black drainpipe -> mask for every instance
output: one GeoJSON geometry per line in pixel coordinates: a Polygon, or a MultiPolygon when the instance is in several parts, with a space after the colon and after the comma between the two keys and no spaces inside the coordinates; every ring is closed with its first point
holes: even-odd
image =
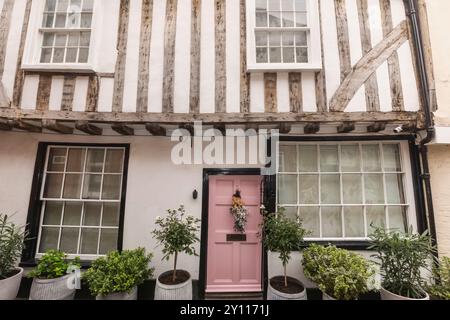
{"type": "Polygon", "coordinates": [[[412,29],[412,34],[416,58],[416,62],[420,79],[420,90],[422,102],[424,107],[426,136],[419,142],[419,150],[421,157],[422,166],[421,167],[421,173],[422,187],[425,194],[426,208],[427,213],[426,216],[429,230],[434,245],[437,245],[437,241],[433,202],[431,186],[431,177],[429,168],[428,153],[428,148],[427,144],[431,142],[435,135],[435,130],[431,113],[431,101],[430,88],[427,75],[427,69],[426,65],[419,19],[417,12],[418,5],[417,0],[404,0],[406,9],[406,13],[410,20],[412,29]]]}

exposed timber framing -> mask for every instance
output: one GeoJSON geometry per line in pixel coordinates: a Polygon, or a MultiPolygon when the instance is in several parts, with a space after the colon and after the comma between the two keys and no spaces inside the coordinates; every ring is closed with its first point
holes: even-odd
{"type": "Polygon", "coordinates": [[[74,130],[73,128],[65,125],[55,120],[49,120],[46,119],[42,120],[42,127],[48,130],[49,130],[62,134],[73,134],[74,130]]]}
{"type": "Polygon", "coordinates": [[[163,100],[162,104],[163,112],[168,113],[174,113],[174,80],[175,56],[176,34],[177,10],[177,0],[167,0],[166,11],[166,19],[164,35],[164,59],[163,66],[164,70],[163,83],[163,100]]]}
{"type": "Polygon", "coordinates": [[[44,111],[49,109],[49,105],[50,95],[52,83],[52,75],[42,74],[39,77],[39,79],[38,90],[36,98],[36,109],[42,111],[44,111]]]}
{"type": "Polygon", "coordinates": [[[10,30],[12,14],[14,4],[14,0],[4,0],[3,5],[0,16],[0,80],[3,75],[6,55],[6,51],[10,30]]]}
{"type": "Polygon", "coordinates": [[[246,19],[246,0],[240,0],[240,68],[241,66],[240,75],[240,110],[242,113],[246,113],[250,112],[250,75],[247,71],[247,42],[246,19]]]}
{"type": "Polygon", "coordinates": [[[13,128],[11,121],[4,119],[0,119],[0,130],[5,131],[11,131],[13,128]]]}
{"type": "Polygon", "coordinates": [[[288,123],[281,123],[279,126],[279,130],[280,134],[288,134],[290,133],[292,129],[292,125],[288,123]]]}
{"type": "Polygon", "coordinates": [[[290,107],[290,111],[294,113],[303,112],[303,104],[302,81],[302,75],[303,74],[295,72],[297,73],[289,73],[288,77],[289,79],[289,89],[290,107]]]}
{"type": "Polygon", "coordinates": [[[190,80],[190,113],[200,113],[200,108],[199,104],[200,100],[200,85],[201,63],[201,10],[202,0],[192,0],[191,11],[191,43],[190,80]]]}
{"type": "Polygon", "coordinates": [[[217,113],[222,113],[226,112],[226,85],[227,79],[226,70],[226,1],[220,0],[215,0],[215,109],[217,113]]]}
{"type": "Polygon", "coordinates": [[[337,127],[337,132],[340,133],[349,133],[355,130],[356,127],[354,122],[345,122],[343,123],[337,127]]]}
{"type": "Polygon", "coordinates": [[[304,133],[307,134],[315,134],[319,132],[320,130],[320,123],[307,123],[304,128],[304,133]]]}
{"type": "Polygon", "coordinates": [[[367,128],[367,132],[370,133],[377,133],[386,130],[386,122],[374,122],[374,123],[368,126],[367,128]]]}
{"type": "Polygon", "coordinates": [[[322,6],[321,1],[318,1],[319,11],[320,35],[321,46],[322,68],[320,71],[315,73],[315,78],[316,98],[317,110],[320,112],[328,112],[327,102],[326,79],[325,57],[324,54],[323,30],[323,24],[322,26],[323,21],[322,16],[322,6]]]}
{"type": "Polygon", "coordinates": [[[88,88],[86,100],[86,111],[89,112],[97,112],[98,103],[99,91],[99,78],[98,76],[94,74],[89,76],[88,84],[88,88]]]}
{"type": "Polygon", "coordinates": [[[264,85],[265,97],[264,102],[265,100],[265,112],[272,113],[277,112],[277,73],[264,73],[264,85]]]}
{"type": "Polygon", "coordinates": [[[102,135],[103,133],[103,129],[93,124],[88,121],[84,121],[82,120],[80,121],[76,121],[75,126],[76,129],[90,135],[102,135]]]}
{"type": "Polygon", "coordinates": [[[72,75],[65,75],[64,77],[63,90],[61,106],[61,110],[66,111],[72,111],[73,105],[74,93],[76,80],[76,76],[72,75]]]}
{"type": "Polygon", "coordinates": [[[166,136],[167,134],[167,130],[163,127],[158,124],[154,123],[147,123],[146,125],[146,129],[151,135],[156,136],[166,136]]]}
{"type": "Polygon", "coordinates": [[[133,136],[135,131],[134,128],[130,127],[125,124],[121,123],[116,123],[111,126],[112,130],[116,132],[121,135],[128,136],[133,136]]]}
{"type": "Polygon", "coordinates": [[[354,67],[352,71],[344,80],[334,95],[330,102],[330,111],[344,111],[357,91],[378,68],[386,60],[408,39],[408,33],[406,20],[399,25],[393,31],[359,61],[354,67]]]}
{"type": "Polygon", "coordinates": [[[346,0],[334,0],[336,21],[339,58],[340,64],[341,82],[343,82],[351,70],[351,64],[350,47],[348,26],[348,22],[346,10],[346,0]]]}
{"type": "Polygon", "coordinates": [[[151,34],[152,32],[153,4],[153,0],[142,0],[141,19],[140,41],[139,52],[139,70],[137,95],[136,110],[138,112],[147,112],[149,103],[148,98],[149,87],[150,59],[151,34]]]}
{"type": "Polygon", "coordinates": [[[32,123],[21,120],[9,120],[9,121],[15,129],[17,129],[30,132],[33,133],[40,133],[42,132],[42,128],[40,125],[36,125],[32,123]]]}

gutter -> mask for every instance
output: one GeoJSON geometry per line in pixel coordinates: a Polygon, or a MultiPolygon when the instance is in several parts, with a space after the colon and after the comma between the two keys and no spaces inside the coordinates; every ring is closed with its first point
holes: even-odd
{"type": "Polygon", "coordinates": [[[426,208],[426,219],[429,231],[432,238],[433,245],[437,246],[437,239],[434,210],[431,186],[431,178],[428,157],[428,144],[435,138],[435,130],[431,112],[431,102],[430,85],[428,80],[424,49],[420,24],[420,18],[417,12],[418,6],[417,0],[403,0],[406,8],[406,13],[409,18],[411,24],[416,63],[418,69],[419,77],[420,93],[424,110],[426,135],[419,143],[419,150],[421,158],[421,171],[420,176],[422,183],[423,192],[425,196],[426,208]]]}

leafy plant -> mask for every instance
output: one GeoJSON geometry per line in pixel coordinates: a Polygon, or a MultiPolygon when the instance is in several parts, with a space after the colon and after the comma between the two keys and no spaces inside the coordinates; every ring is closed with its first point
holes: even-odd
{"type": "Polygon", "coordinates": [[[190,215],[186,215],[185,207],[182,204],[177,210],[167,210],[168,215],[165,217],[157,217],[156,224],[159,228],[152,231],[153,236],[163,247],[163,260],[169,260],[172,255],[174,256],[174,264],[173,268],[172,281],[175,283],[176,279],[177,261],[179,253],[183,252],[189,255],[197,255],[195,248],[195,244],[200,240],[197,235],[200,229],[199,224],[200,220],[190,215]]]}
{"type": "Polygon", "coordinates": [[[106,257],[102,257],[92,262],[91,267],[83,274],[83,278],[88,283],[90,290],[93,295],[104,295],[114,293],[130,292],[132,288],[141,284],[146,280],[152,277],[154,269],[149,267],[153,254],[146,254],[144,247],[133,250],[125,250],[121,252],[115,251],[108,253],[106,257]]]}
{"type": "Polygon", "coordinates": [[[278,213],[265,213],[261,232],[260,236],[263,240],[264,247],[270,251],[279,253],[279,259],[281,260],[284,271],[285,288],[288,286],[287,277],[287,265],[291,258],[291,252],[294,251],[300,250],[304,237],[308,232],[302,227],[302,223],[300,221],[296,221],[285,216],[283,208],[280,208],[278,213]]]}
{"type": "Polygon", "coordinates": [[[48,250],[42,257],[39,261],[37,266],[29,275],[30,277],[34,277],[42,279],[55,279],[66,275],[69,268],[80,268],[80,262],[78,257],[71,261],[67,260],[67,255],[63,252],[55,250],[48,250]]]}
{"type": "Polygon", "coordinates": [[[313,244],[304,250],[302,263],[305,276],[318,285],[321,291],[338,300],[355,300],[362,294],[368,291],[374,282],[374,277],[375,271],[371,263],[361,256],[348,250],[340,249],[334,246],[322,246],[313,244]]]}
{"type": "Polygon", "coordinates": [[[450,300],[450,257],[444,257],[438,262],[440,263],[433,268],[433,272],[434,284],[427,287],[427,291],[429,292],[432,297],[439,299],[446,300],[450,300]]]}
{"type": "Polygon", "coordinates": [[[25,228],[20,226],[16,226],[14,223],[10,222],[7,215],[0,214],[0,279],[4,279],[12,275],[13,271],[15,270],[16,262],[20,258],[22,251],[24,247],[24,242],[27,235],[25,228]]]}
{"type": "Polygon", "coordinates": [[[382,228],[375,228],[374,233],[370,236],[372,244],[369,249],[374,250],[378,252],[372,256],[377,258],[379,264],[382,277],[382,284],[383,288],[395,294],[410,298],[417,299],[424,297],[425,280],[422,274],[422,270],[429,270],[429,262],[435,249],[431,244],[431,239],[427,231],[422,234],[414,234],[411,229],[405,233],[394,230],[386,230],[382,228]]]}

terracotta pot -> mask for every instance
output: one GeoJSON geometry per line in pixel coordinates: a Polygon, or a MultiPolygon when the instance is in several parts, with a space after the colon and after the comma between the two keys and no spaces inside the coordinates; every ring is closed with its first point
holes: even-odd
{"type": "Polygon", "coordinates": [[[182,283],[174,285],[167,285],[160,282],[158,276],[156,283],[154,300],[192,300],[192,278],[189,274],[189,279],[182,283]]]}
{"type": "Polygon", "coordinates": [[[20,286],[22,278],[23,272],[23,268],[18,268],[16,269],[20,271],[18,273],[10,277],[3,280],[0,280],[0,300],[14,300],[17,296],[20,286]]]}
{"type": "Polygon", "coordinates": [[[96,296],[96,300],[137,300],[138,289],[136,285],[129,293],[125,292],[121,293],[113,293],[105,295],[98,295],[96,296]]]}
{"type": "Polygon", "coordinates": [[[272,287],[269,280],[267,295],[267,300],[307,300],[307,296],[306,289],[302,282],[295,280],[299,282],[303,288],[303,291],[299,293],[294,294],[284,293],[277,290],[272,287]]]}
{"type": "Polygon", "coordinates": [[[29,300],[73,300],[75,295],[76,289],[71,289],[69,283],[72,276],[71,274],[55,279],[44,279],[34,278],[33,281],[30,292],[29,300]]]}
{"type": "Polygon", "coordinates": [[[425,297],[420,299],[417,299],[405,297],[395,294],[387,290],[382,287],[380,290],[381,300],[405,300],[409,301],[409,300],[413,301],[417,300],[418,301],[425,301],[430,300],[429,294],[424,291],[425,297]]]}

